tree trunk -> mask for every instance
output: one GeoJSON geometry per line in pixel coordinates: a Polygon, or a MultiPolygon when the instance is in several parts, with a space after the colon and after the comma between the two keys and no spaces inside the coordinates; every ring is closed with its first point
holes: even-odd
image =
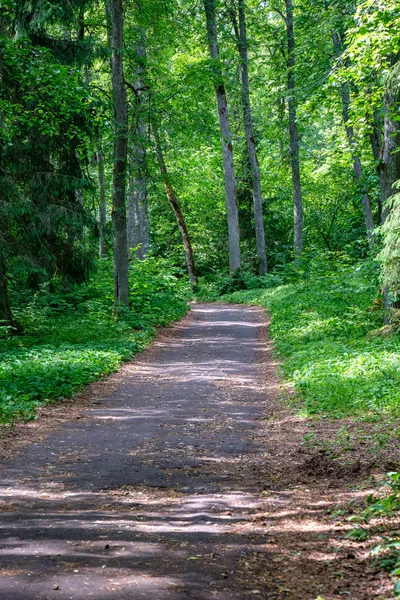
{"type": "Polygon", "coordinates": [[[295,256],[299,257],[303,249],[303,212],[301,183],[299,153],[299,146],[297,124],[297,115],[295,93],[295,75],[294,71],[295,63],[295,43],[293,19],[293,7],[292,0],[285,0],[286,12],[287,52],[288,50],[287,64],[288,72],[287,79],[288,101],[289,123],[290,146],[294,209],[294,248],[295,256]]]}
{"type": "MultiPolygon", "coordinates": [[[[130,179],[128,195],[128,208],[127,221],[128,243],[128,249],[135,248],[135,257],[139,260],[143,260],[148,253],[149,249],[149,233],[148,222],[147,199],[147,173],[142,171],[136,171],[137,175],[132,175],[130,179]]],[[[136,168],[138,165],[136,152],[139,152],[132,143],[132,150],[134,154],[132,161],[136,163],[136,168]]],[[[132,163],[132,170],[135,168],[132,163]]]]}
{"type": "Polygon", "coordinates": [[[187,267],[189,278],[193,284],[197,284],[197,276],[194,258],[193,251],[189,234],[183,214],[180,205],[170,181],[164,158],[163,152],[156,127],[153,124],[152,131],[156,154],[168,201],[175,215],[182,238],[185,251],[187,267]]]}
{"type": "Polygon", "coordinates": [[[144,39],[136,46],[136,53],[138,58],[135,82],[133,88],[135,94],[134,119],[131,129],[132,133],[131,154],[131,173],[129,185],[127,233],[128,237],[128,251],[135,246],[135,257],[142,261],[148,253],[149,247],[149,235],[147,201],[147,168],[146,145],[146,123],[144,117],[144,110],[146,99],[144,92],[145,84],[144,80],[145,70],[146,48],[144,39]]]}
{"type": "Polygon", "coordinates": [[[98,178],[99,200],[99,258],[106,257],[106,237],[107,215],[106,190],[105,187],[105,178],[104,155],[101,147],[101,143],[99,143],[99,147],[96,153],[96,158],[98,169],[98,178]]]}
{"type": "Polygon", "coordinates": [[[385,204],[388,199],[398,191],[393,185],[400,179],[400,153],[398,150],[400,147],[400,134],[397,123],[393,118],[396,114],[398,103],[397,95],[389,89],[386,89],[384,97],[385,114],[384,125],[384,143],[382,156],[381,177],[381,189],[383,204],[383,210],[382,221],[384,222],[388,214],[388,208],[385,204]]]}
{"type": "Polygon", "coordinates": [[[13,326],[14,324],[13,316],[11,311],[9,299],[5,262],[0,252],[0,326],[13,326]]]}
{"type": "MultiPolygon", "coordinates": [[[[352,158],[355,177],[358,184],[362,185],[362,204],[367,235],[370,250],[373,251],[375,246],[375,241],[373,232],[374,226],[370,200],[366,186],[362,182],[362,167],[360,159],[356,152],[356,147],[354,130],[350,122],[350,116],[349,112],[350,104],[350,93],[348,83],[344,82],[341,86],[342,114],[352,158]]],[[[337,32],[333,32],[332,37],[336,55],[340,56],[342,50],[339,36],[337,32]]]]}
{"type": "Polygon", "coordinates": [[[236,16],[233,12],[235,33],[236,33],[241,61],[241,99],[242,103],[247,150],[252,179],[253,200],[256,238],[258,265],[259,274],[263,275],[267,273],[267,262],[265,242],[261,182],[260,172],[255,141],[251,108],[250,99],[248,64],[247,33],[245,11],[245,0],[239,0],[238,6],[239,10],[239,29],[236,23],[236,16]]]}
{"type": "Polygon", "coordinates": [[[114,165],[113,172],[113,196],[112,216],[114,243],[114,296],[116,304],[120,302],[128,306],[129,302],[128,291],[128,261],[125,195],[126,189],[127,147],[127,101],[123,67],[123,12],[121,0],[109,0],[109,12],[111,24],[111,70],[115,115],[114,165]]]}
{"type": "Polygon", "coordinates": [[[237,200],[237,193],[235,176],[234,171],[232,142],[226,94],[224,85],[222,81],[222,73],[219,64],[219,52],[217,36],[215,9],[215,0],[203,0],[206,17],[209,48],[211,58],[213,62],[214,75],[215,79],[215,89],[218,111],[222,148],[227,216],[229,243],[229,255],[230,271],[233,272],[241,267],[240,240],[237,200]]]}
{"type": "MultiPolygon", "coordinates": [[[[384,138],[380,171],[381,196],[383,209],[382,216],[382,223],[385,221],[389,213],[389,208],[386,201],[398,191],[394,184],[400,180],[400,153],[398,150],[400,147],[400,133],[397,124],[393,117],[397,115],[400,96],[398,89],[389,82],[387,85],[384,96],[384,138]]],[[[390,323],[390,309],[393,305],[390,301],[388,286],[385,286],[384,293],[385,315],[385,323],[390,323]]],[[[393,56],[391,61],[393,66],[399,61],[399,56],[393,56]]]]}
{"type": "MultiPolygon", "coordinates": [[[[373,120],[372,131],[370,135],[371,147],[376,167],[376,170],[381,182],[382,166],[382,154],[383,150],[382,137],[382,123],[380,118],[376,111],[374,111],[373,120]]],[[[378,218],[379,224],[382,220],[383,209],[382,204],[382,194],[380,194],[378,200],[378,218]]]]}

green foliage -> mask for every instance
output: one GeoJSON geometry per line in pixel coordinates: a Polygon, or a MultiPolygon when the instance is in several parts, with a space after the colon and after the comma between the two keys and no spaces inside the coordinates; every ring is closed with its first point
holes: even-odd
{"type": "Polygon", "coordinates": [[[283,359],[282,370],[284,376],[293,382],[309,414],[324,414],[333,416],[356,415],[373,418],[400,415],[400,337],[380,335],[383,313],[382,300],[376,297],[377,283],[377,266],[368,262],[353,264],[332,260],[328,254],[309,264],[310,278],[268,290],[241,291],[222,297],[229,302],[259,304],[269,309],[272,318],[271,333],[279,356],[283,359]]]}
{"type": "Polygon", "coordinates": [[[199,288],[196,294],[196,299],[208,301],[217,300],[220,296],[242,290],[265,289],[277,286],[283,283],[283,278],[278,274],[268,274],[264,276],[258,276],[248,271],[241,270],[237,270],[229,275],[221,274],[216,274],[211,282],[204,278],[200,281],[199,288]]]}
{"type": "Polygon", "coordinates": [[[400,551],[400,537],[399,532],[387,527],[382,523],[382,519],[397,518],[400,510],[400,472],[391,472],[387,474],[387,479],[382,483],[379,495],[370,495],[367,500],[368,504],[366,508],[359,514],[352,516],[348,520],[356,525],[354,528],[347,536],[357,541],[363,541],[373,536],[381,538],[381,542],[371,550],[371,556],[376,556],[380,568],[390,572],[395,579],[394,584],[394,590],[395,596],[400,596],[400,551]],[[368,523],[377,519],[381,519],[379,524],[368,528],[368,523]]]}
{"type": "Polygon", "coordinates": [[[355,27],[348,30],[348,39],[349,43],[345,54],[346,62],[345,77],[352,80],[356,86],[363,89],[365,93],[356,95],[354,103],[354,112],[356,119],[358,111],[359,125],[365,125],[365,114],[371,115],[376,107],[380,108],[383,87],[392,69],[392,60],[398,53],[400,49],[400,10],[397,0],[367,0],[360,3],[355,16],[355,27]]]}
{"type": "Polygon", "coordinates": [[[119,315],[118,319],[113,318],[113,279],[112,266],[107,260],[99,261],[96,273],[89,286],[78,288],[69,293],[37,293],[30,303],[21,305],[15,312],[24,329],[24,336],[10,338],[6,328],[0,328],[1,349],[0,354],[0,424],[13,424],[16,419],[35,419],[38,408],[50,402],[69,398],[84,386],[117,369],[120,364],[142,349],[153,339],[156,327],[164,326],[181,317],[187,309],[188,291],[184,279],[164,261],[149,258],[145,261],[132,263],[130,271],[130,291],[131,309],[119,315]]]}

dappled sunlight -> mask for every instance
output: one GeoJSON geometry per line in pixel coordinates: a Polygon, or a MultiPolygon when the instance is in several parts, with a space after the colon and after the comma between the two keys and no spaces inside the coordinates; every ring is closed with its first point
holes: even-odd
{"type": "MultiPolygon", "coordinates": [[[[300,568],[306,560],[311,570],[319,564],[336,564],[339,553],[351,549],[353,544],[343,536],[349,530],[349,526],[316,518],[316,511],[321,517],[326,509],[336,505],[335,496],[306,504],[306,491],[302,488],[273,490],[263,495],[243,489],[215,494],[205,493],[178,493],[173,489],[159,490],[138,486],[96,492],[52,493],[45,500],[28,488],[17,487],[1,494],[12,499],[15,507],[2,514],[0,556],[12,565],[11,571],[4,569],[0,583],[0,594],[8,594],[14,577],[30,578],[28,589],[33,590],[35,581],[47,582],[51,591],[55,586],[76,598],[83,585],[88,584],[95,598],[119,598],[115,594],[132,590],[149,600],[153,598],[181,598],[191,577],[200,577],[197,598],[209,598],[210,585],[221,571],[219,555],[222,543],[224,560],[247,561],[257,552],[258,560],[286,560],[288,570],[300,568]],[[291,552],[292,540],[305,535],[301,552],[291,552]],[[319,550],[318,540],[322,535],[325,539],[326,551],[319,550]],[[35,566],[40,558],[41,575],[36,573],[35,566]],[[24,512],[29,502],[29,514],[24,512]],[[13,516],[14,510],[18,516],[17,522],[13,516]]],[[[20,593],[21,600],[28,600],[29,595],[20,593]]]]}

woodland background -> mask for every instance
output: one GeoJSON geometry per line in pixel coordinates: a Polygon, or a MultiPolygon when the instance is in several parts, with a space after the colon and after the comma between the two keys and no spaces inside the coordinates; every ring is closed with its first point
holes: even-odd
{"type": "Polygon", "coordinates": [[[1,322],[0,417],[4,425],[35,417],[39,406],[72,395],[77,389],[111,371],[151,340],[156,328],[183,316],[191,298],[212,300],[233,292],[235,301],[260,302],[270,308],[277,351],[284,360],[283,369],[311,411],[397,416],[399,403],[399,352],[398,323],[400,204],[396,183],[400,178],[399,87],[400,9],[394,0],[343,1],[237,0],[195,2],[187,0],[95,1],[3,0],[0,5],[0,318],[1,322]]]}

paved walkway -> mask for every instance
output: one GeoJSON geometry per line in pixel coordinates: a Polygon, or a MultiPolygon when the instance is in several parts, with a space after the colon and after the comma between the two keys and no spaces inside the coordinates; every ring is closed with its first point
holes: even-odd
{"type": "Polygon", "coordinates": [[[30,445],[13,460],[3,464],[0,474],[0,598],[6,600],[85,600],[158,599],[162,600],[267,598],[269,592],[250,579],[246,567],[259,556],[267,554],[263,532],[252,528],[251,518],[259,505],[262,487],[251,459],[258,450],[251,438],[266,407],[266,396],[261,384],[258,364],[262,357],[265,314],[256,308],[221,305],[195,305],[188,317],[132,362],[122,383],[112,396],[103,399],[85,414],[84,418],[69,424],[40,443],[30,445]]]}

